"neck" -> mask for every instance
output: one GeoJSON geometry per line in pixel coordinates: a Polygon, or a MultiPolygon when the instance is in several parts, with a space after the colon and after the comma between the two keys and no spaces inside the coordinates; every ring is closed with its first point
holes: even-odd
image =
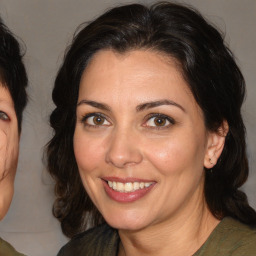
{"type": "Polygon", "coordinates": [[[210,212],[204,200],[203,203],[197,203],[196,208],[195,205],[196,201],[192,202],[191,207],[192,211],[186,211],[182,215],[180,212],[163,222],[154,224],[140,230],[133,231],[129,230],[119,230],[120,239],[121,239],[118,256],[127,256],[138,255],[142,256],[147,255],[147,256],[154,255],[162,256],[169,255],[177,256],[192,255],[198,250],[207,239],[219,222],[210,212]]]}

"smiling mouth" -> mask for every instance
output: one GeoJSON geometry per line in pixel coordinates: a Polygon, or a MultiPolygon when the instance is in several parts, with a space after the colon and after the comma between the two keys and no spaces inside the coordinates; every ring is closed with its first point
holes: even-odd
{"type": "Polygon", "coordinates": [[[114,190],[122,193],[127,193],[134,192],[138,190],[143,190],[141,189],[149,188],[155,182],[127,182],[125,183],[113,181],[107,181],[108,186],[114,190]]]}

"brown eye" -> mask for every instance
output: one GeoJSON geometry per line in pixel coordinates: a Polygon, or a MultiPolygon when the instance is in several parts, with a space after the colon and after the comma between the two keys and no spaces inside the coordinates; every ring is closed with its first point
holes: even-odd
{"type": "Polygon", "coordinates": [[[99,116],[94,116],[93,119],[93,123],[96,125],[102,125],[104,123],[105,119],[103,117],[99,116]]]}
{"type": "Polygon", "coordinates": [[[166,120],[167,122],[166,118],[157,117],[155,118],[154,119],[154,124],[157,126],[165,126],[166,124],[166,120]]]}
{"type": "Polygon", "coordinates": [[[86,116],[82,119],[82,121],[85,125],[90,126],[98,127],[99,126],[110,126],[111,124],[105,117],[100,114],[93,113],[91,114],[90,114],[86,116]]]}
{"type": "Polygon", "coordinates": [[[7,114],[1,111],[0,112],[0,119],[4,121],[6,121],[10,120],[7,114]]]}
{"type": "Polygon", "coordinates": [[[175,123],[174,119],[166,115],[161,114],[157,113],[159,114],[154,114],[150,115],[150,117],[144,125],[145,126],[153,128],[167,128],[171,125],[175,124],[175,123]]]}

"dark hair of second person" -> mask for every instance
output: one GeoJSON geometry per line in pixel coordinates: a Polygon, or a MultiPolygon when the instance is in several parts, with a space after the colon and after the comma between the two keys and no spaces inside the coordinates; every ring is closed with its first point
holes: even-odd
{"type": "Polygon", "coordinates": [[[19,131],[21,131],[22,113],[26,105],[27,101],[27,95],[25,89],[28,83],[27,74],[24,65],[22,61],[23,55],[21,51],[20,46],[18,42],[15,37],[3,23],[0,18],[0,28],[1,26],[0,33],[0,81],[3,86],[7,87],[10,93],[13,100],[18,122],[19,131]]]}
{"type": "Polygon", "coordinates": [[[241,113],[241,106],[244,100],[245,92],[245,82],[231,52],[224,42],[223,35],[208,22],[195,10],[171,3],[159,3],[148,8],[137,4],[114,8],[104,14],[88,25],[81,26],[67,51],[62,65],[57,76],[52,96],[56,107],[50,118],[51,125],[54,130],[54,135],[47,148],[49,171],[56,181],[55,193],[57,197],[53,210],[54,214],[60,221],[64,234],[71,237],[80,232],[90,225],[94,226],[104,221],[101,215],[91,201],[81,182],[73,149],[73,138],[76,120],[76,108],[80,79],[90,60],[95,53],[103,49],[110,49],[121,54],[135,49],[145,49],[160,53],[175,59],[196,101],[202,110],[204,115],[205,125],[209,131],[217,131],[225,120],[229,128],[223,152],[216,165],[210,170],[205,170],[205,196],[209,209],[216,218],[221,219],[226,216],[230,216],[250,225],[256,225],[256,213],[249,205],[245,193],[238,189],[246,182],[248,175],[248,163],[246,154],[245,129],[241,113]]]}

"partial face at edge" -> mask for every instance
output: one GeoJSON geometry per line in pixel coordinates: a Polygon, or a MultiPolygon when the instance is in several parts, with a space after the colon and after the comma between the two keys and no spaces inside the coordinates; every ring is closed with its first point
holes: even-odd
{"type": "Polygon", "coordinates": [[[8,89],[2,86],[0,82],[0,220],[5,216],[9,208],[12,199],[14,188],[14,179],[16,171],[18,158],[19,140],[18,126],[17,119],[12,98],[8,89]]]}
{"type": "Polygon", "coordinates": [[[172,219],[177,215],[189,215],[194,208],[203,204],[204,166],[209,168],[218,157],[214,149],[218,136],[214,134],[209,134],[204,124],[203,115],[174,61],[168,61],[162,56],[154,52],[146,51],[132,51],[122,55],[108,50],[97,53],[87,67],[81,79],[77,111],[77,121],[74,136],[74,151],[82,181],[88,194],[107,222],[114,228],[136,230],[172,219]],[[209,160],[211,154],[213,159],[209,160]]]}

